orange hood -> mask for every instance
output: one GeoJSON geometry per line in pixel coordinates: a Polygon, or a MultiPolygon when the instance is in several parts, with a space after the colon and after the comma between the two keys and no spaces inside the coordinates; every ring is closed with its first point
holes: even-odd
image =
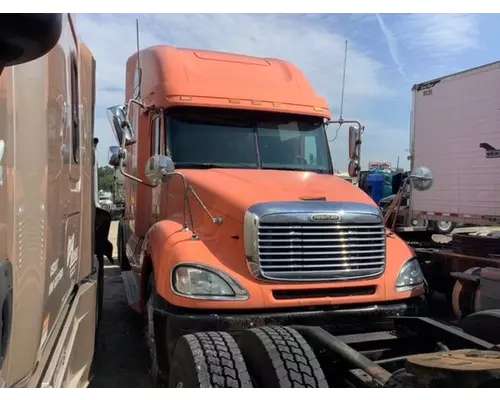
{"type": "Polygon", "coordinates": [[[242,220],[245,211],[253,204],[265,202],[292,201],[311,200],[322,197],[331,202],[342,202],[361,203],[376,206],[373,200],[365,193],[357,187],[342,179],[332,175],[325,175],[309,172],[269,170],[218,169],[208,170],[180,170],[190,183],[197,191],[204,203],[212,210],[218,213],[230,216],[237,220],[242,220]]]}

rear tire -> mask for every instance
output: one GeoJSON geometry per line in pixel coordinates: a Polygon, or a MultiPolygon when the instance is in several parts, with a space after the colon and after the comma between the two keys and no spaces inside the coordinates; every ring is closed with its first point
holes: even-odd
{"type": "Polygon", "coordinates": [[[293,328],[278,326],[267,326],[244,331],[239,338],[238,342],[251,375],[256,381],[258,386],[264,388],[295,388],[299,387],[322,388],[327,388],[328,384],[320,365],[312,349],[301,335],[293,328]]]}
{"type": "Polygon", "coordinates": [[[469,315],[460,321],[460,328],[466,333],[480,339],[496,345],[500,344],[500,340],[498,337],[498,333],[500,329],[500,310],[491,309],[477,312],[469,315]]]}
{"type": "Polygon", "coordinates": [[[202,332],[182,336],[177,343],[172,360],[169,383],[169,387],[200,388],[252,388],[253,386],[242,355],[238,346],[230,334],[226,332],[202,332]]]}
{"type": "MultiPolygon", "coordinates": [[[[455,283],[452,294],[452,305],[453,311],[457,320],[460,320],[465,317],[475,312],[474,308],[477,302],[476,296],[476,292],[478,288],[474,284],[470,283],[464,284],[458,280],[455,283]]],[[[478,276],[481,272],[481,267],[475,267],[467,270],[463,273],[465,274],[478,276]]]]}
{"type": "Polygon", "coordinates": [[[436,234],[447,235],[453,232],[456,227],[456,224],[452,222],[448,221],[436,221],[434,224],[434,230],[436,234]]]}

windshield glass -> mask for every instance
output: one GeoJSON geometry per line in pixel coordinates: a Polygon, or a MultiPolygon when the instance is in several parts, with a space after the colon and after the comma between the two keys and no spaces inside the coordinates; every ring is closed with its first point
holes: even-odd
{"type": "Polygon", "coordinates": [[[321,118],[301,116],[287,116],[280,114],[233,111],[198,111],[186,110],[168,114],[167,134],[168,154],[174,162],[177,168],[227,168],[274,169],[308,171],[323,173],[332,173],[327,141],[324,126],[321,118]]]}

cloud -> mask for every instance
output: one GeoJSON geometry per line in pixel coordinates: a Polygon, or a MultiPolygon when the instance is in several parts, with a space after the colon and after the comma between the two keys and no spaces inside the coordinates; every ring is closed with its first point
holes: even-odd
{"type": "MultiPolygon", "coordinates": [[[[306,74],[316,91],[327,99],[334,115],[338,117],[342,79],[345,38],[333,30],[336,15],[313,15],[301,16],[286,14],[139,14],[140,32],[140,44],[142,48],[158,44],[168,44],[176,46],[233,52],[265,57],[282,58],[295,64],[306,74]]],[[[104,113],[105,107],[124,102],[125,66],[127,58],[136,51],[135,16],[128,14],[79,14],[77,18],[77,28],[82,38],[93,52],[97,63],[96,135],[100,140],[100,164],[104,163],[108,145],[115,144],[104,113]]],[[[344,117],[359,117],[363,109],[369,107],[370,101],[391,99],[397,94],[386,81],[385,67],[371,55],[364,52],[356,42],[350,38],[346,79],[344,117]]]]}
{"type": "Polygon", "coordinates": [[[388,46],[389,52],[393,61],[397,67],[399,73],[403,76],[406,76],[403,69],[403,65],[399,59],[398,48],[398,43],[397,39],[391,30],[387,27],[382,18],[380,14],[376,14],[377,21],[382,32],[386,40],[388,46]]]}
{"type": "Polygon", "coordinates": [[[401,24],[402,38],[409,50],[424,52],[430,52],[433,57],[440,57],[454,55],[472,49],[477,48],[479,43],[479,37],[478,14],[411,14],[404,17],[401,24]]]}

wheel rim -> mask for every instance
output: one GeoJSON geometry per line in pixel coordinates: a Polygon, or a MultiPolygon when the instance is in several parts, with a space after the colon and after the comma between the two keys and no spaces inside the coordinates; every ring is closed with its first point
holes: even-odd
{"type": "Polygon", "coordinates": [[[438,228],[445,231],[450,229],[452,225],[452,222],[446,221],[438,221],[438,228]]]}

